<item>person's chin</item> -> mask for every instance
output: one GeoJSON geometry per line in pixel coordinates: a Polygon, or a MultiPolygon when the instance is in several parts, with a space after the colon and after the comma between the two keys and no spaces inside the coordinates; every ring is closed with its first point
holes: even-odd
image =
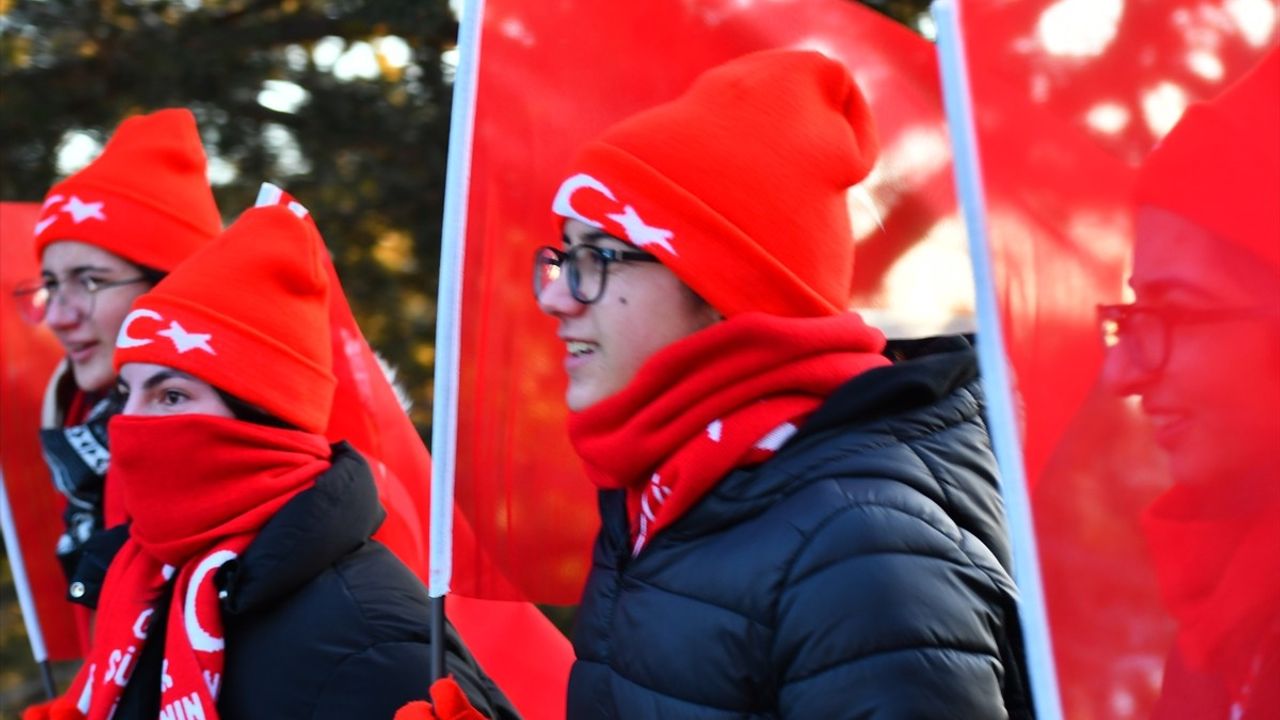
{"type": "Polygon", "coordinates": [[[591,393],[585,389],[573,387],[572,384],[566,392],[566,405],[570,412],[579,412],[586,409],[594,404],[595,400],[591,393]]]}
{"type": "Polygon", "coordinates": [[[1173,482],[1180,485],[1202,485],[1217,482],[1225,469],[1225,458],[1211,446],[1207,447],[1203,444],[1195,442],[1193,438],[1185,438],[1181,444],[1165,449],[1168,459],[1168,469],[1173,482]]]}
{"type": "Polygon", "coordinates": [[[114,378],[114,373],[109,361],[103,364],[99,358],[92,358],[86,362],[72,363],[72,373],[78,388],[83,392],[92,393],[107,390],[114,378]]]}
{"type": "Polygon", "coordinates": [[[566,404],[571,412],[579,412],[590,408],[608,397],[612,392],[608,388],[584,378],[580,380],[571,380],[566,392],[566,404]]]}

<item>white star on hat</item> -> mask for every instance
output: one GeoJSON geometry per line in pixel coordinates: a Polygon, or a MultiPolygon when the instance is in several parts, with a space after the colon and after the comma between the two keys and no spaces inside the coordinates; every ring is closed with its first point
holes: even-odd
{"type": "Polygon", "coordinates": [[[62,206],[61,210],[71,215],[74,222],[78,224],[87,219],[105,220],[106,216],[103,212],[103,202],[86,203],[79,199],[78,196],[72,195],[70,199],[62,206]]]}
{"type": "Polygon", "coordinates": [[[210,345],[211,333],[190,333],[176,321],[172,321],[167,329],[157,332],[156,335],[170,338],[180,355],[193,349],[198,348],[210,354],[216,354],[210,345]]]}
{"type": "Polygon", "coordinates": [[[632,205],[626,205],[622,213],[609,214],[607,217],[622,225],[627,234],[629,240],[638,247],[643,248],[648,245],[655,244],[660,246],[672,255],[678,254],[667,241],[674,236],[672,231],[648,225],[639,216],[632,205]]]}

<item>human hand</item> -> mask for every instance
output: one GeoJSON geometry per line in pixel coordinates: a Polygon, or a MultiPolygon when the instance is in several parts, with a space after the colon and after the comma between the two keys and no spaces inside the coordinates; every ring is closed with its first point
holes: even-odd
{"type": "MultiPolygon", "coordinates": [[[[433,702],[419,701],[411,702],[397,711],[394,720],[488,720],[485,716],[472,706],[465,694],[451,676],[439,680],[432,684],[429,692],[433,702]]],[[[31,720],[44,720],[38,717],[31,720]]]]}

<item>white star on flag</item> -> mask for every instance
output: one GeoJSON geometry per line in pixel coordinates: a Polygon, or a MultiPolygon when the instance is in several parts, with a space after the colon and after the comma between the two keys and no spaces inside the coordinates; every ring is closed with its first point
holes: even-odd
{"type": "Polygon", "coordinates": [[[172,321],[167,329],[157,332],[156,335],[170,338],[178,352],[182,354],[194,349],[198,348],[210,354],[216,354],[210,345],[211,333],[190,333],[176,321],[172,321]]]}
{"type": "Polygon", "coordinates": [[[678,254],[667,241],[674,236],[672,231],[648,225],[639,216],[632,206],[626,205],[622,213],[609,214],[607,217],[623,226],[630,241],[638,247],[643,248],[647,245],[652,244],[658,245],[672,255],[678,254]]]}
{"type": "Polygon", "coordinates": [[[89,218],[106,221],[106,217],[103,211],[103,202],[86,203],[79,199],[78,196],[72,195],[70,199],[62,206],[61,210],[71,215],[74,222],[78,224],[89,218]]]}
{"type": "Polygon", "coordinates": [[[718,419],[712,422],[707,426],[706,431],[711,440],[718,443],[721,439],[723,426],[722,420],[718,419]]]}

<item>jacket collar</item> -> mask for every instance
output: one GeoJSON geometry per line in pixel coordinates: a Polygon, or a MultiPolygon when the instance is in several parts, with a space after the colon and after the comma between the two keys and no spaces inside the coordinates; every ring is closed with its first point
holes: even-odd
{"type": "Polygon", "coordinates": [[[269,520],[243,554],[219,571],[219,589],[225,591],[222,608],[230,614],[245,613],[289,594],[368,541],[385,517],[368,463],[347,442],[341,442],[333,446],[332,466],[317,478],[314,486],[296,496],[269,520]]]}
{"type": "Polygon", "coordinates": [[[898,340],[890,342],[885,352],[896,364],[873,370],[856,377],[838,389],[810,418],[791,442],[799,444],[804,438],[847,423],[851,420],[870,420],[937,403],[979,376],[976,356],[969,341],[964,336],[945,336],[913,340],[898,340]]]}

